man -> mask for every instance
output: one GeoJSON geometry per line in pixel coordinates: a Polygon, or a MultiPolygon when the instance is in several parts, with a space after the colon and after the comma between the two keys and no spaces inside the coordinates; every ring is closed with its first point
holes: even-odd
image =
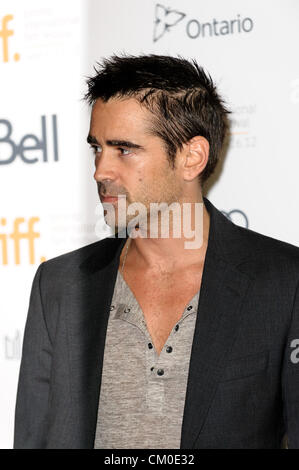
{"type": "Polygon", "coordinates": [[[286,433],[289,448],[299,448],[299,251],[296,247],[237,226],[225,218],[203,195],[203,184],[215,169],[226,132],[226,109],[211,79],[196,62],[167,56],[114,56],[104,61],[90,80],[86,99],[93,105],[88,140],[94,152],[96,180],[107,223],[116,227],[115,235],[41,264],[34,279],[25,331],[16,408],[14,448],[280,448],[286,433]],[[181,226],[180,237],[173,236],[176,217],[172,217],[170,237],[162,237],[162,211],[149,220],[153,202],[190,208],[190,227],[201,242],[194,249],[186,248],[187,235],[181,226]],[[145,211],[134,229],[134,206],[141,203],[145,211]],[[151,237],[147,223],[158,222],[158,237],[151,237]]]}

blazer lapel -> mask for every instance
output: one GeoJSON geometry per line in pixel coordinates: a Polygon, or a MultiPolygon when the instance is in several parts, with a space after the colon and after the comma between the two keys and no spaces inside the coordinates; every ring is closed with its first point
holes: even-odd
{"type": "Polygon", "coordinates": [[[126,239],[108,238],[101,241],[94,252],[80,267],[80,279],[71,287],[70,295],[67,295],[68,302],[65,307],[67,311],[71,388],[72,405],[76,424],[75,428],[72,432],[72,442],[76,448],[93,448],[96,428],[98,405],[106,334],[111,302],[119,264],[119,256],[126,239]]]}
{"type": "Polygon", "coordinates": [[[191,355],[181,439],[181,448],[192,448],[202,428],[210,405],[225,366],[226,357],[233,344],[241,319],[241,305],[250,283],[249,279],[228,267],[224,262],[216,257],[212,252],[207,253],[203,276],[191,355]]]}
{"type": "MultiPolygon", "coordinates": [[[[205,199],[205,204],[210,214],[210,232],[204,267],[193,342],[191,354],[181,438],[181,449],[192,448],[201,431],[223,370],[224,370],[227,356],[235,340],[241,320],[241,307],[252,280],[248,275],[241,272],[223,257],[219,255],[219,238],[227,237],[233,226],[210,202],[205,199]]],[[[227,240],[228,245],[233,242],[233,236],[227,240]]]]}

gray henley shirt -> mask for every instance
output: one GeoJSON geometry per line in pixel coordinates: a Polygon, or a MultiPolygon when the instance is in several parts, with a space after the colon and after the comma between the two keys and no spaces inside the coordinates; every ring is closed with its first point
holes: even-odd
{"type": "Polygon", "coordinates": [[[142,310],[130,288],[118,269],[110,311],[106,335],[96,433],[94,444],[95,449],[113,448],[144,449],[173,449],[180,448],[181,432],[190,359],[200,291],[189,301],[180,319],[172,330],[160,354],[157,353],[147,328],[142,310]]]}

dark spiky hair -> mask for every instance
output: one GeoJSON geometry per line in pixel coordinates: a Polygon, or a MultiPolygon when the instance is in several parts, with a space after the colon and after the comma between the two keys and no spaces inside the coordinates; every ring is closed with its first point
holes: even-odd
{"type": "Polygon", "coordinates": [[[88,90],[84,97],[87,102],[92,105],[99,97],[105,102],[114,97],[134,97],[153,113],[153,122],[152,133],[162,139],[166,147],[169,161],[174,169],[177,150],[182,148],[182,145],[194,137],[199,135],[204,137],[208,140],[210,147],[208,163],[199,178],[202,183],[212,174],[217,164],[227,129],[227,121],[226,117],[229,112],[221,99],[211,78],[195,60],[188,60],[181,57],[176,57],[152,54],[136,56],[125,55],[119,56],[114,55],[105,59],[95,67],[96,74],[87,80],[88,90]]]}

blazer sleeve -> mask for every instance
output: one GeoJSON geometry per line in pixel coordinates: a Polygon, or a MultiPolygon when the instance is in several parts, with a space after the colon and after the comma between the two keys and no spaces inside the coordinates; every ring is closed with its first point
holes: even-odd
{"type": "Polygon", "coordinates": [[[15,413],[14,446],[15,449],[22,449],[29,448],[34,449],[46,447],[47,433],[47,426],[49,387],[51,367],[52,347],[45,320],[41,295],[40,285],[43,267],[43,262],[37,270],[33,282],[31,291],[28,311],[24,334],[18,384],[15,413]]]}
{"type": "Polygon", "coordinates": [[[299,449],[299,286],[298,283],[293,307],[291,324],[289,330],[285,350],[282,373],[282,385],[283,407],[283,411],[285,426],[287,437],[287,445],[289,449],[299,449]]]}

